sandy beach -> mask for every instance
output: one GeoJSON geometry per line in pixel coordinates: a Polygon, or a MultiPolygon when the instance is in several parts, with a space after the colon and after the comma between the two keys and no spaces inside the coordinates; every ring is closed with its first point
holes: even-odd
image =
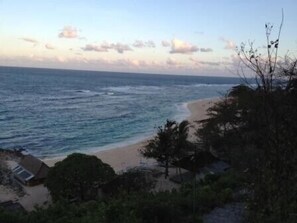
{"type": "MultiPolygon", "coordinates": [[[[142,157],[140,153],[139,154],[139,149],[144,147],[148,139],[147,139],[138,143],[122,147],[115,148],[107,150],[91,153],[91,155],[94,155],[101,159],[103,162],[107,163],[112,166],[115,170],[117,172],[133,167],[141,165],[148,165],[154,163],[154,160],[148,160],[142,157]]],[[[187,106],[190,112],[190,116],[186,119],[193,125],[195,125],[194,121],[201,120],[206,118],[206,110],[218,100],[218,97],[213,99],[206,99],[193,101],[188,103],[187,106]]],[[[53,159],[47,159],[43,160],[47,165],[52,166],[57,162],[63,159],[64,157],[53,159]]],[[[190,134],[194,132],[193,127],[190,131],[190,134]]]]}
{"type": "MultiPolygon", "coordinates": [[[[131,168],[138,166],[148,166],[156,164],[156,161],[152,159],[147,159],[143,158],[139,152],[139,149],[143,148],[149,138],[138,143],[127,146],[96,152],[90,154],[96,156],[106,163],[112,166],[116,172],[126,171],[124,170],[131,168]]],[[[32,187],[23,186],[25,196],[21,196],[17,195],[15,191],[8,187],[0,186],[0,202],[10,200],[17,201],[28,211],[33,211],[36,205],[44,207],[51,203],[50,193],[44,185],[40,185],[32,187]]],[[[187,105],[191,115],[187,119],[193,126],[196,125],[194,121],[201,120],[206,118],[206,110],[218,100],[218,98],[213,99],[198,100],[188,103],[187,105]]],[[[161,177],[158,181],[156,186],[157,190],[167,190],[175,188],[175,184],[161,177]]],[[[50,166],[54,166],[56,162],[63,160],[64,156],[56,159],[48,159],[42,160],[50,166]]],[[[11,168],[15,167],[18,164],[14,161],[6,161],[7,165],[11,166],[11,168]]],[[[194,132],[194,128],[191,128],[190,134],[194,132]]]]}

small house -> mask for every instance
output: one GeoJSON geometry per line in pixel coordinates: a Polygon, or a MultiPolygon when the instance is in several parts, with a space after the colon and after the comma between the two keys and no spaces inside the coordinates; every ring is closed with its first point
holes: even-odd
{"type": "Polygon", "coordinates": [[[49,169],[49,167],[43,162],[37,158],[29,154],[30,155],[25,155],[21,160],[17,167],[16,166],[13,170],[14,177],[23,184],[27,186],[32,186],[37,185],[43,183],[47,176],[49,169]]]}

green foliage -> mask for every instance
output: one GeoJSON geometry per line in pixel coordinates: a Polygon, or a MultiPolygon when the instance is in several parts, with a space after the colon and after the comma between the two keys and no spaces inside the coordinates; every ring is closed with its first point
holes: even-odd
{"type": "Polygon", "coordinates": [[[148,193],[137,193],[126,196],[112,200],[106,213],[107,222],[134,222],[153,223],[166,222],[170,223],[181,222],[188,222],[184,220],[188,218],[189,213],[187,209],[183,209],[184,201],[188,198],[182,197],[180,193],[161,192],[156,194],[148,193]]]}
{"type": "MultiPolygon", "coordinates": [[[[295,115],[297,111],[296,95],[295,91],[287,91],[286,88],[274,87],[270,93],[261,88],[247,91],[243,94],[236,92],[231,98],[227,98],[210,110],[211,114],[210,119],[201,125],[203,129],[198,131],[205,144],[209,146],[230,161],[239,170],[243,171],[249,182],[248,187],[255,194],[251,200],[251,210],[255,210],[258,216],[262,216],[263,221],[271,215],[276,216],[280,219],[289,219],[290,212],[287,206],[296,199],[297,190],[293,185],[297,182],[297,153],[296,148],[297,142],[296,138],[297,122],[295,115]]],[[[295,209],[290,213],[296,213],[295,209]]]]}
{"type": "Polygon", "coordinates": [[[65,159],[55,164],[55,166],[50,169],[47,179],[45,183],[51,193],[52,197],[55,201],[62,199],[71,199],[88,200],[96,198],[97,192],[99,186],[115,177],[115,172],[108,164],[104,163],[96,157],[83,154],[74,153],[70,155],[65,159]]]}
{"type": "Polygon", "coordinates": [[[0,209],[0,222],[7,223],[22,223],[25,216],[23,213],[17,212],[12,212],[6,211],[1,208],[0,209]]]}
{"type": "Polygon", "coordinates": [[[297,71],[297,59],[286,58],[286,62],[280,66],[277,62],[277,49],[279,38],[275,41],[268,41],[272,26],[266,26],[268,46],[266,59],[256,52],[251,43],[250,49],[246,50],[244,44],[239,51],[239,55],[245,65],[254,72],[258,87],[253,88],[247,84],[241,85],[233,88],[227,97],[208,110],[209,119],[200,123],[201,127],[197,132],[204,145],[215,150],[219,154],[230,160],[234,167],[241,171],[247,181],[247,188],[251,191],[250,206],[251,222],[291,222],[292,216],[296,217],[297,209],[295,204],[297,199],[297,190],[296,186],[297,178],[297,139],[296,135],[297,129],[297,87],[296,83],[297,71]]]}
{"type": "Polygon", "coordinates": [[[105,218],[104,214],[105,210],[105,204],[98,202],[91,201],[93,202],[88,202],[80,204],[70,204],[66,202],[57,202],[46,209],[39,208],[36,210],[27,214],[0,211],[0,222],[7,223],[68,223],[82,223],[105,222],[105,218]]]}
{"type": "Polygon", "coordinates": [[[169,164],[180,159],[186,155],[188,151],[192,148],[191,144],[188,140],[189,122],[187,121],[182,121],[180,124],[174,121],[167,120],[164,126],[159,126],[158,128],[157,135],[153,139],[149,140],[147,144],[144,149],[140,150],[141,154],[146,157],[151,158],[155,158],[159,162],[163,163],[165,166],[165,178],[169,177],[168,176],[168,170],[169,164]]]}
{"type": "Polygon", "coordinates": [[[102,189],[105,194],[108,194],[114,196],[123,193],[144,192],[148,192],[154,187],[156,182],[155,181],[152,176],[152,172],[148,170],[138,169],[131,169],[126,172],[116,176],[114,179],[107,183],[103,185],[102,189]]]}
{"type": "MultiPolygon", "coordinates": [[[[242,188],[243,184],[240,177],[238,177],[232,172],[230,171],[226,173],[221,175],[207,175],[204,180],[197,184],[190,183],[182,185],[181,192],[182,196],[189,198],[187,199],[192,199],[192,202],[195,202],[195,212],[201,215],[208,212],[217,206],[221,206],[229,202],[233,202],[233,194],[242,188]]],[[[187,208],[190,209],[190,206],[187,208]]],[[[192,205],[192,203],[189,204],[192,205]]]]}
{"type": "Polygon", "coordinates": [[[194,191],[193,184],[184,185],[180,191],[162,192],[155,193],[130,191],[130,193],[121,193],[111,197],[102,201],[93,201],[70,203],[67,201],[58,201],[54,203],[46,209],[39,208],[36,210],[27,214],[21,214],[17,215],[7,212],[0,211],[0,222],[15,223],[89,223],[97,222],[100,223],[162,223],[177,223],[181,222],[186,223],[202,222],[201,216],[209,211],[216,206],[221,205],[232,200],[233,191],[239,189],[233,185],[240,185],[240,182],[235,183],[239,178],[232,179],[233,173],[230,172],[222,175],[208,176],[206,180],[196,185],[194,191]],[[193,206],[194,202],[197,205],[193,206]],[[231,188],[227,188],[231,185],[231,188]]]}
{"type": "Polygon", "coordinates": [[[26,222],[35,223],[48,223],[52,222],[59,223],[76,223],[81,222],[86,223],[99,222],[105,222],[104,212],[106,207],[104,203],[91,201],[92,202],[88,202],[79,204],[71,204],[64,202],[57,202],[46,209],[38,209],[35,211],[30,213],[26,218],[26,222]]]}

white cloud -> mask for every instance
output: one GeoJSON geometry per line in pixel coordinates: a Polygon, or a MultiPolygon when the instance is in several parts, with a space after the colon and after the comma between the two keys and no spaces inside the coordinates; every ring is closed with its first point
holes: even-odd
{"type": "Polygon", "coordinates": [[[86,46],[81,48],[82,50],[87,51],[104,52],[110,52],[108,51],[112,49],[114,50],[121,54],[125,52],[126,51],[132,51],[131,47],[130,46],[126,44],[119,43],[113,44],[115,43],[110,44],[106,42],[104,42],[100,45],[88,44],[86,44],[86,46]]]}
{"type": "Polygon", "coordinates": [[[25,38],[20,38],[21,40],[31,43],[37,44],[40,42],[35,39],[27,37],[23,37],[25,38]]]}
{"type": "Polygon", "coordinates": [[[161,43],[163,47],[170,47],[170,42],[169,42],[165,40],[164,39],[161,43]]]}
{"type": "Polygon", "coordinates": [[[86,46],[82,48],[82,50],[87,51],[103,52],[108,52],[108,49],[107,48],[103,48],[100,46],[95,45],[91,44],[87,44],[86,46]]]}
{"type": "Polygon", "coordinates": [[[144,42],[140,40],[136,40],[133,45],[133,47],[140,48],[146,47],[145,46],[144,42]]]}
{"type": "Polygon", "coordinates": [[[146,42],[146,46],[150,48],[155,48],[155,43],[151,40],[150,40],[146,42]]]}
{"type": "Polygon", "coordinates": [[[78,38],[78,32],[77,28],[70,26],[66,26],[62,29],[62,33],[61,31],[58,36],[61,38],[78,38]]]}
{"type": "Polygon", "coordinates": [[[200,48],[200,52],[212,52],[213,50],[214,49],[208,48],[200,48]]]}
{"type": "Polygon", "coordinates": [[[57,56],[56,59],[58,62],[62,63],[67,62],[67,59],[65,57],[61,56],[57,56]]]}
{"type": "Polygon", "coordinates": [[[103,49],[110,50],[108,49],[113,49],[113,45],[108,43],[109,42],[104,42],[101,44],[101,48],[103,49]]]}
{"type": "Polygon", "coordinates": [[[125,52],[123,51],[132,51],[131,47],[129,45],[120,43],[118,43],[110,45],[113,47],[111,48],[117,51],[117,52],[121,54],[125,52]]]}
{"type": "Polygon", "coordinates": [[[201,65],[216,66],[220,66],[220,62],[210,61],[202,61],[192,57],[190,57],[189,60],[193,62],[197,65],[201,65]]]}
{"type": "Polygon", "coordinates": [[[133,45],[133,47],[140,48],[148,47],[149,48],[155,48],[155,43],[151,40],[149,40],[145,42],[140,40],[136,40],[133,45]]]}
{"type": "Polygon", "coordinates": [[[168,58],[166,62],[167,65],[174,66],[180,65],[180,64],[177,60],[172,58],[168,58]]]}
{"type": "Polygon", "coordinates": [[[236,47],[236,45],[234,41],[227,39],[223,37],[220,37],[219,40],[220,40],[226,44],[224,48],[225,49],[231,50],[229,49],[234,50],[236,47]]]}
{"type": "Polygon", "coordinates": [[[45,48],[51,50],[55,49],[55,47],[49,43],[47,43],[46,45],[45,43],[45,48]]]}
{"type": "Polygon", "coordinates": [[[170,53],[172,54],[176,53],[183,54],[191,54],[198,51],[198,47],[186,42],[177,39],[173,39],[171,43],[171,49],[170,53]]]}
{"type": "Polygon", "coordinates": [[[203,65],[217,66],[221,65],[220,64],[219,62],[205,61],[200,61],[199,63],[203,65]]]}

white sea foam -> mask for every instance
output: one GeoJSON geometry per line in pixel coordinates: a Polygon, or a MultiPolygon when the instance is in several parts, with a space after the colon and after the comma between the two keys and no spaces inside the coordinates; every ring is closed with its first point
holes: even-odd
{"type": "Polygon", "coordinates": [[[125,93],[130,94],[128,93],[136,94],[140,93],[153,94],[157,91],[161,89],[161,87],[155,86],[130,86],[129,85],[125,86],[109,87],[103,88],[103,90],[107,91],[116,92],[125,93]]]}
{"type": "Polygon", "coordinates": [[[180,122],[184,120],[188,117],[189,117],[191,113],[189,109],[188,108],[188,103],[178,103],[180,104],[175,104],[176,109],[177,113],[177,114],[172,118],[178,122],[180,122]]]}

